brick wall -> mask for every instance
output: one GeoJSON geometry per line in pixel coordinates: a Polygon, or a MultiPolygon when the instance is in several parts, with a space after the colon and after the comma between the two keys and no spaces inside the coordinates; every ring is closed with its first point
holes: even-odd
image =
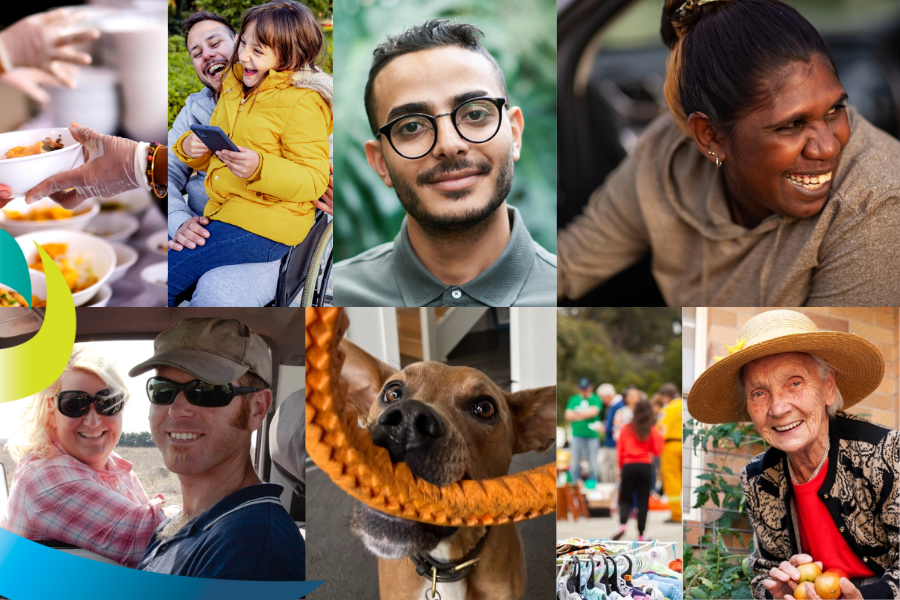
{"type": "MultiPolygon", "coordinates": [[[[900,361],[900,308],[810,308],[792,309],[807,315],[820,329],[852,333],[866,339],[878,347],[885,359],[885,376],[877,391],[858,404],[850,408],[847,412],[864,415],[870,421],[895,429],[900,429],[900,377],[897,372],[900,361]]],[[[728,355],[726,344],[735,345],[741,327],[753,316],[772,309],[752,308],[709,308],[706,327],[708,344],[707,355],[711,365],[715,357],[728,355]]],[[[751,458],[763,451],[763,445],[755,444],[726,452],[708,447],[704,457],[694,457],[695,468],[702,468],[707,462],[727,466],[736,474],[725,479],[730,483],[737,484],[741,470],[751,458]]],[[[685,521],[685,543],[698,545],[701,532],[709,533],[708,524],[715,520],[721,513],[711,501],[701,510],[700,521],[685,521]]],[[[726,546],[737,550],[748,545],[750,534],[745,534],[744,540],[725,539],[726,546]]],[[[745,516],[743,521],[735,526],[740,529],[750,529],[745,516]]],[[[703,323],[697,323],[698,328],[703,327],[703,323]]]]}

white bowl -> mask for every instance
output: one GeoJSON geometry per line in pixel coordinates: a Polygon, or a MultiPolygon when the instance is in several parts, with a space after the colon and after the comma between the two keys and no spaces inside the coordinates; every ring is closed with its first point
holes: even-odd
{"type": "Polygon", "coordinates": [[[116,265],[112,274],[107,281],[107,284],[113,284],[122,278],[128,270],[132,266],[138,261],[139,254],[136,250],[126,245],[118,243],[111,243],[116,255],[116,265]]]}
{"type": "MultiPolygon", "coordinates": [[[[47,292],[46,289],[46,279],[44,273],[33,269],[29,269],[30,281],[31,279],[32,296],[36,296],[42,300],[46,301],[47,292]]],[[[13,288],[0,284],[0,288],[10,290],[13,288]]]]}
{"type": "Polygon", "coordinates": [[[98,214],[85,229],[88,233],[92,233],[110,242],[114,242],[125,241],[135,233],[139,228],[139,222],[137,218],[125,212],[109,212],[98,214]]]}
{"type": "Polygon", "coordinates": [[[167,305],[168,301],[168,262],[162,262],[146,266],[141,272],[141,277],[157,294],[163,305],[167,305]]]}
{"type": "Polygon", "coordinates": [[[11,132],[0,134],[0,156],[5,156],[6,152],[15,147],[32,145],[46,137],[54,139],[61,137],[64,148],[47,153],[25,157],[0,160],[0,182],[12,188],[11,197],[25,196],[27,192],[52,175],[72,169],[83,163],[82,144],[75,141],[67,127],[50,128],[11,132]]]}
{"type": "Polygon", "coordinates": [[[161,230],[152,234],[147,238],[146,243],[147,247],[152,251],[163,256],[168,256],[168,237],[167,230],[161,230]]]}
{"type": "Polygon", "coordinates": [[[74,306],[80,306],[86,303],[98,293],[101,287],[111,276],[116,264],[116,257],[114,249],[110,243],[95,236],[80,231],[62,230],[52,230],[32,233],[15,238],[26,258],[29,265],[41,259],[34,242],[40,244],[55,243],[68,243],[67,254],[84,258],[84,263],[78,266],[79,270],[89,267],[99,281],[83,290],[73,294],[74,306]]]}
{"type": "Polygon", "coordinates": [[[84,306],[89,307],[106,307],[112,295],[112,290],[109,284],[103,284],[97,294],[87,302],[84,306]]]}
{"type": "MultiPolygon", "coordinates": [[[[71,218],[41,221],[13,220],[7,216],[6,211],[16,211],[20,213],[28,213],[36,209],[59,206],[47,197],[31,205],[25,204],[24,198],[20,197],[13,200],[2,209],[0,209],[0,226],[15,237],[38,231],[66,229],[75,230],[84,230],[99,211],[99,206],[96,199],[89,198],[73,210],[74,214],[71,218]]],[[[4,161],[0,160],[0,166],[4,161]]]]}
{"type": "Polygon", "coordinates": [[[125,211],[138,216],[153,204],[152,193],[142,189],[138,188],[136,189],[127,191],[110,198],[97,197],[100,204],[101,212],[110,212],[125,211]]]}

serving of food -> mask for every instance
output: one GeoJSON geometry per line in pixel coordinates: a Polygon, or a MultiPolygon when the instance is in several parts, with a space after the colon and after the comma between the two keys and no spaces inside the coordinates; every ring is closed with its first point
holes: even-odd
{"type": "Polygon", "coordinates": [[[48,206],[34,209],[30,211],[22,212],[15,210],[5,210],[3,211],[7,218],[18,221],[52,221],[72,218],[76,213],[57,205],[58,206],[48,206]]]}
{"type": "Polygon", "coordinates": [[[33,204],[29,205],[25,203],[24,198],[15,198],[0,210],[0,228],[5,229],[15,237],[33,232],[54,229],[68,229],[83,230],[91,225],[99,215],[99,204],[96,198],[88,199],[78,206],[71,210],[62,207],[49,198],[44,198],[33,204]]]}
{"type": "MultiPolygon", "coordinates": [[[[47,243],[41,245],[59,268],[73,294],[84,290],[97,283],[98,279],[89,266],[85,264],[85,256],[76,254],[69,254],[68,249],[68,244],[60,243],[47,243]]],[[[28,266],[29,268],[44,272],[43,262],[39,258],[28,266]]]]}
{"type": "Polygon", "coordinates": [[[5,159],[19,158],[36,155],[62,149],[64,147],[61,136],[54,140],[49,137],[44,137],[43,139],[29,146],[16,146],[6,152],[0,160],[5,159]]]}
{"type": "Polygon", "coordinates": [[[84,232],[68,230],[46,230],[19,236],[15,239],[20,247],[32,272],[43,278],[45,269],[36,245],[40,246],[52,260],[61,273],[71,293],[75,306],[83,306],[90,302],[110,277],[116,265],[116,253],[110,243],[98,237],[84,232]]]}
{"type": "Polygon", "coordinates": [[[10,187],[12,197],[24,197],[28,191],[52,175],[72,169],[83,163],[82,144],[74,139],[67,127],[49,128],[9,132],[0,134],[0,182],[10,187]]]}
{"type": "MultiPolygon", "coordinates": [[[[14,291],[5,289],[0,289],[0,307],[29,307],[23,296],[14,291]]],[[[46,301],[41,299],[36,296],[32,296],[31,307],[46,307],[46,301]]]]}

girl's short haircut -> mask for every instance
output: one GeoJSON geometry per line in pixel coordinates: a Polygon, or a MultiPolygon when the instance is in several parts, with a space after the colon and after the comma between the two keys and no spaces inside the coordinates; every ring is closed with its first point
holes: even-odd
{"type": "Polygon", "coordinates": [[[238,62],[240,43],[250,25],[255,23],[255,37],[260,44],[273,50],[279,61],[277,70],[294,72],[306,69],[314,70],[324,59],[326,50],[324,34],[315,16],[307,6],[294,0],[274,0],[265,4],[252,7],[244,12],[239,33],[239,41],[236,45],[230,63],[232,67],[238,62]]]}
{"type": "Polygon", "coordinates": [[[818,32],[797,10],[777,0],[719,0],[696,6],[679,13],[681,7],[690,3],[680,0],[665,0],[662,18],[661,33],[663,40],[672,51],[668,57],[664,93],[669,108],[681,129],[690,136],[686,118],[694,112],[704,113],[716,131],[729,135],[739,119],[768,102],[771,83],[784,67],[794,62],[809,63],[817,55],[825,58],[837,77],[837,72],[830,48],[818,32]]]}
{"type": "MultiPolygon", "coordinates": [[[[50,387],[34,395],[29,401],[22,418],[22,428],[19,434],[7,444],[7,448],[14,461],[18,462],[26,453],[42,458],[49,458],[53,453],[52,440],[55,427],[52,412],[48,405],[48,399],[55,397],[60,391],[62,374],[50,387]]],[[[115,364],[93,350],[76,343],[69,361],[63,373],[78,370],[93,374],[103,381],[109,389],[124,392],[126,404],[129,397],[129,391],[124,379],[115,364]]]]}

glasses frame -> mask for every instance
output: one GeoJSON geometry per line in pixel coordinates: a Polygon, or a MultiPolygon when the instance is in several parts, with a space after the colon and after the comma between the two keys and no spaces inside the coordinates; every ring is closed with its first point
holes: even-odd
{"type": "Polygon", "coordinates": [[[438,138],[438,132],[437,119],[449,115],[454,128],[459,136],[464,140],[470,143],[482,144],[488,142],[496,136],[502,123],[503,106],[507,103],[506,98],[484,97],[479,97],[462,102],[451,111],[433,116],[422,113],[411,113],[402,115],[391,121],[379,129],[378,135],[384,135],[396,153],[402,157],[411,160],[415,160],[423,157],[431,153],[435,146],[438,138]],[[413,157],[407,156],[400,152],[394,144],[390,131],[394,124],[399,121],[413,116],[422,117],[430,121],[434,132],[434,138],[431,147],[423,154],[413,157]],[[475,141],[466,137],[460,132],[456,117],[457,111],[464,106],[477,101],[489,101],[497,107],[500,114],[496,129],[492,135],[483,141],[475,141]]]}
{"type": "Polygon", "coordinates": [[[152,377],[147,380],[146,388],[146,392],[151,404],[164,406],[173,404],[177,398],[178,394],[183,392],[188,402],[193,405],[205,408],[218,408],[228,406],[234,398],[234,397],[262,390],[266,388],[240,387],[235,387],[231,383],[221,384],[210,384],[199,379],[183,383],[178,383],[162,377],[152,377]],[[212,385],[216,388],[221,390],[228,396],[228,401],[224,404],[205,404],[199,403],[199,397],[194,394],[199,391],[188,387],[199,383],[212,385]],[[163,381],[172,384],[176,391],[171,402],[158,402],[153,399],[150,390],[151,383],[155,381],[163,381]]]}
{"type": "Polygon", "coordinates": [[[81,390],[65,390],[56,394],[56,398],[57,410],[64,416],[68,418],[76,419],[84,417],[90,410],[91,403],[94,405],[99,415],[110,417],[116,415],[124,408],[125,400],[125,394],[121,392],[107,396],[91,395],[81,390]],[[66,394],[76,394],[78,398],[85,398],[89,401],[82,410],[81,414],[75,415],[66,414],[62,407],[62,403],[61,396],[66,394]],[[100,407],[100,402],[115,401],[112,409],[107,409],[105,413],[100,407]]]}

